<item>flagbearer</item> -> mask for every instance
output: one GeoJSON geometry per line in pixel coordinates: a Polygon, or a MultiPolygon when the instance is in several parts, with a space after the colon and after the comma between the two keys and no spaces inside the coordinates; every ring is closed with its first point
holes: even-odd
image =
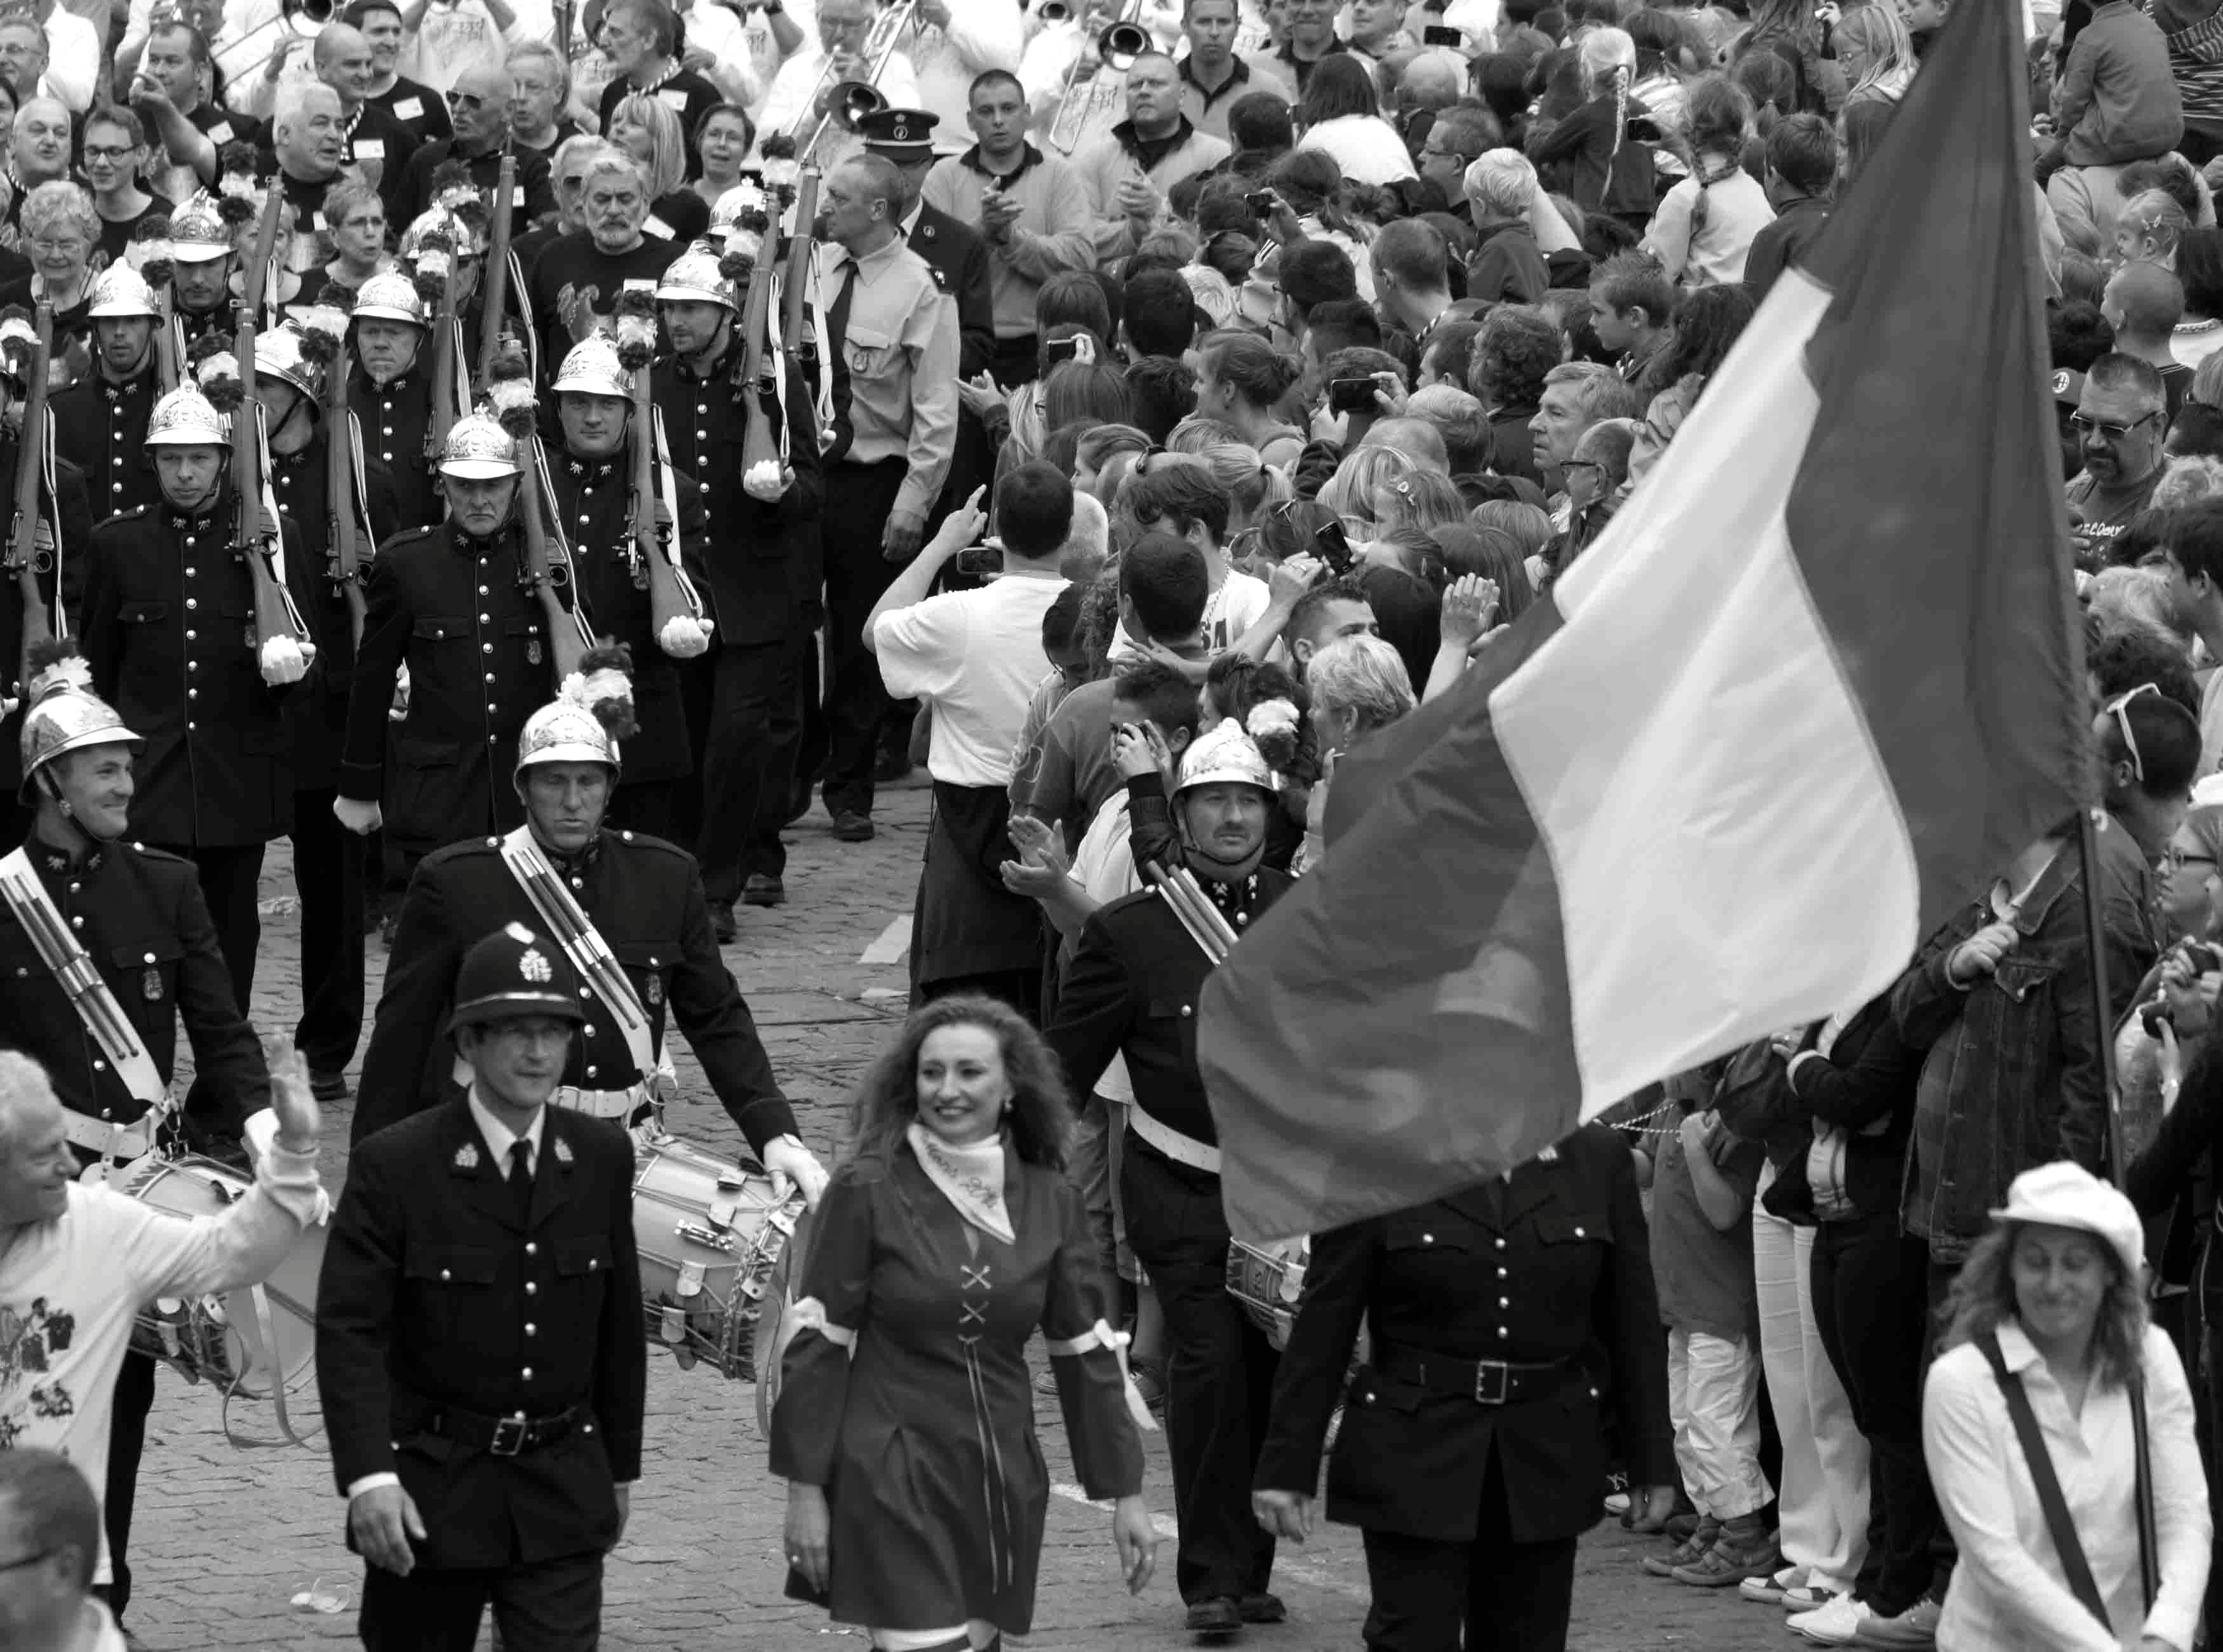
{"type": "MultiPolygon", "coordinates": [[[[1283,1604],[1269,1591],[1275,1542],[1253,1519],[1248,1489],[1267,1428],[1265,1400],[1277,1356],[1225,1287],[1231,1237],[1221,1207],[1218,1139],[1197,1062],[1195,1002],[1213,964],[1162,896],[1149,890],[1103,906],[1088,918],[1046,1037],[1062,1060],[1072,1094],[1088,1094],[1114,1056],[1124,1056],[1134,1091],[1120,1177],[1129,1239],[1162,1304],[1169,1346],[1168,1423],[1180,1534],[1177,1579],[1191,1630],[1219,1637],[1285,1617],[1283,1604]]],[[[1292,883],[1287,874],[1260,865],[1269,811],[1279,805],[1269,765],[1232,720],[1197,738],[1182,755],[1174,805],[1189,869],[1238,937],[1292,883]]]]}
{"type": "Polygon", "coordinates": [[[505,837],[475,838],[428,857],[419,867],[404,901],[364,1067],[352,1136],[358,1141],[398,1119],[452,1098],[469,1076],[441,1026],[459,991],[458,971],[473,940],[505,924],[522,924],[557,937],[581,968],[580,998],[588,1011],[556,1093],[556,1104],[627,1125],[645,1117],[664,1049],[667,1006],[717,1095],[767,1170],[790,1176],[814,1204],[827,1175],[800,1140],[746,1006],[719,954],[694,860],[661,838],[603,829],[602,817],[620,768],[617,741],[631,731],[631,692],[616,650],[594,650],[557,699],[532,715],[523,735],[513,778],[527,823],[505,837]]]}
{"type": "Polygon", "coordinates": [[[562,948],[519,923],[480,938],[463,957],[447,1028],[475,1073],[468,1093],[356,1144],[318,1279],[318,1381],[350,1547],[368,1562],[357,1629],[369,1652],[469,1652],[489,1603],[503,1643],[520,1652],[596,1646],[604,1556],[622,1537],[639,1467],[646,1379],[640,1283],[631,1207],[633,1149],[618,1126],[548,1104],[580,1025],[594,1014],[562,948]]]}
{"type": "MultiPolygon", "coordinates": [[[[242,1016],[192,863],[123,839],[134,793],[134,760],[146,742],[91,690],[91,669],[71,642],[34,651],[31,700],[21,740],[24,797],[36,810],[30,841],[0,861],[0,1045],[36,1058],[66,1112],[65,1128],[81,1169],[108,1158],[126,1161],[147,1153],[168,1103],[179,1020],[192,1045],[197,1086],[218,1093],[240,1118],[270,1104],[270,1078],[254,1032],[242,1016]],[[93,992],[73,999],[63,974],[88,968],[99,983],[93,992]]],[[[136,1352],[125,1357],[115,1390],[104,1510],[113,1577],[111,1605],[120,1617],[131,1593],[128,1548],[136,1476],[154,1390],[154,1361],[136,1352]]]]}

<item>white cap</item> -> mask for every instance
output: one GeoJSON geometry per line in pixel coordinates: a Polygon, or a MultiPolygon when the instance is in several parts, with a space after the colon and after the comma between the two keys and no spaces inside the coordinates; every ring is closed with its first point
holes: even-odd
{"type": "Polygon", "coordinates": [[[2128,1279],[2135,1283],[2142,1277],[2144,1242],[2143,1226],[2133,1205],[2124,1194],[2071,1161],[2064,1160],[2043,1165],[2018,1175],[2009,1186],[2006,1206],[1988,1212],[1995,1221],[2027,1223],[2087,1231],[2102,1239],[2114,1252],[2128,1279]]]}

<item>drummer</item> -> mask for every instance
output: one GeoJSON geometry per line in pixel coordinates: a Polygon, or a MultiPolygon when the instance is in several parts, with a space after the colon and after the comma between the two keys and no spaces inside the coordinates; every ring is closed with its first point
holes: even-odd
{"type": "MultiPolygon", "coordinates": [[[[0,868],[16,899],[0,902],[0,1044],[40,1062],[65,1111],[60,1125],[80,1168],[144,1156],[167,1110],[179,1018],[192,1048],[197,1083],[225,1098],[224,1115],[240,1118],[270,1105],[270,1079],[254,1032],[242,1015],[192,863],[123,840],[140,739],[91,688],[90,669],[72,642],[33,650],[29,709],[20,734],[23,800],[36,810],[31,836],[0,868]],[[55,924],[97,967],[104,991],[73,999],[16,916],[17,900],[46,905],[55,924]],[[94,1023],[111,1015],[128,1029],[129,1053],[94,1034],[94,1023]]],[[[131,1593],[127,1545],[139,1464],[155,1387],[154,1359],[136,1352],[124,1355],[115,1384],[103,1502],[110,1573],[109,1603],[120,1619],[131,1593]]]]}
{"type": "Polygon", "coordinates": [[[560,920],[531,892],[538,867],[577,905],[590,928],[567,947],[575,961],[603,946],[620,968],[615,976],[582,970],[579,996],[589,1013],[572,1047],[554,1103],[628,1125],[650,1115],[650,1085],[663,1065],[666,1011],[685,1035],[714,1091],[767,1170],[790,1177],[815,1207],[827,1174],[800,1139],[747,1008],[717,949],[696,861],[673,844],[642,833],[606,830],[601,822],[620,767],[618,739],[633,729],[631,686],[623,649],[592,650],[555,699],[526,720],[513,778],[528,822],[506,838],[475,838],[425,857],[405,896],[363,1067],[353,1140],[458,1094],[469,1076],[444,1028],[465,949],[505,924],[520,923],[564,942],[560,920]]]}

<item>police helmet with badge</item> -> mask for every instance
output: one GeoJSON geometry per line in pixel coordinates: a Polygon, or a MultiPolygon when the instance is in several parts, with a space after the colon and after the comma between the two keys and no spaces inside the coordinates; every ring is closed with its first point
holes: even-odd
{"type": "Polygon", "coordinates": [[[458,968],[448,1032],[520,1018],[551,1017],[576,1024],[585,1022],[576,973],[561,948],[522,924],[513,922],[475,942],[465,953],[458,968]]]}

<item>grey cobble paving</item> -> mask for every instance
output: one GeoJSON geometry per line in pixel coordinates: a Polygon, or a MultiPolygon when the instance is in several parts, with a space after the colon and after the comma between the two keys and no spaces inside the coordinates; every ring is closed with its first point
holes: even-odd
{"type": "MultiPolygon", "coordinates": [[[[218,1397],[164,1371],[149,1431],[133,1542],[136,1594],[129,1624],[155,1652],[217,1648],[268,1652],[351,1644],[360,1566],[343,1548],[341,1507],[321,1451],[227,1445],[218,1397]],[[327,1617],[290,1605],[316,1583],[347,1594],[347,1610],[327,1617]]],[[[627,1539],[608,1571],[605,1645],[631,1652],[837,1652],[868,1643],[781,1596],[783,1490],[767,1476],[752,1386],[677,1368],[660,1350],[652,1353],[646,1459],[627,1539]]],[[[740,940],[727,951],[811,1146],[828,1157],[841,1137],[847,1094],[904,1010],[904,967],[857,962],[891,919],[909,914],[927,817],[925,791],[915,785],[884,791],[875,842],[835,845],[819,811],[791,830],[787,907],[740,910],[740,940]]],[[[1609,1527],[1585,1540],[1576,1598],[1576,1652],[1795,1647],[1777,1611],[1641,1576],[1637,1542],[1609,1527]]],[[[1032,1647],[1106,1652],[1114,1648],[1185,1647],[1169,1545],[1161,1550],[1161,1577],[1139,1601],[1119,1585],[1105,1514],[1061,1496],[1051,1500],[1032,1647]]],[[[1363,1558],[1355,1533],[1331,1526],[1286,1557],[1276,1579],[1293,1621],[1246,1636],[1248,1652],[1341,1652],[1358,1647],[1366,1598],[1363,1558]]],[[[279,844],[265,867],[265,933],[254,1010],[259,1027],[287,1027],[299,1002],[290,858],[279,844]]],[[[734,1151],[739,1133],[710,1099],[683,1040],[675,1043],[685,1100],[670,1119],[676,1132],[714,1151],[734,1151]]],[[[1073,1479],[1053,1400],[1037,1403],[1043,1447],[1055,1481],[1073,1479]]],[[[329,1114],[323,1173],[336,1189],[344,1175],[347,1108],[329,1114]]],[[[1162,1434],[1150,1440],[1149,1496],[1163,1520],[1171,1501],[1162,1434]]],[[[275,1436],[268,1409],[238,1405],[230,1421],[247,1435],[275,1436]]],[[[374,1003],[385,957],[374,939],[370,959],[374,1003]]]]}

